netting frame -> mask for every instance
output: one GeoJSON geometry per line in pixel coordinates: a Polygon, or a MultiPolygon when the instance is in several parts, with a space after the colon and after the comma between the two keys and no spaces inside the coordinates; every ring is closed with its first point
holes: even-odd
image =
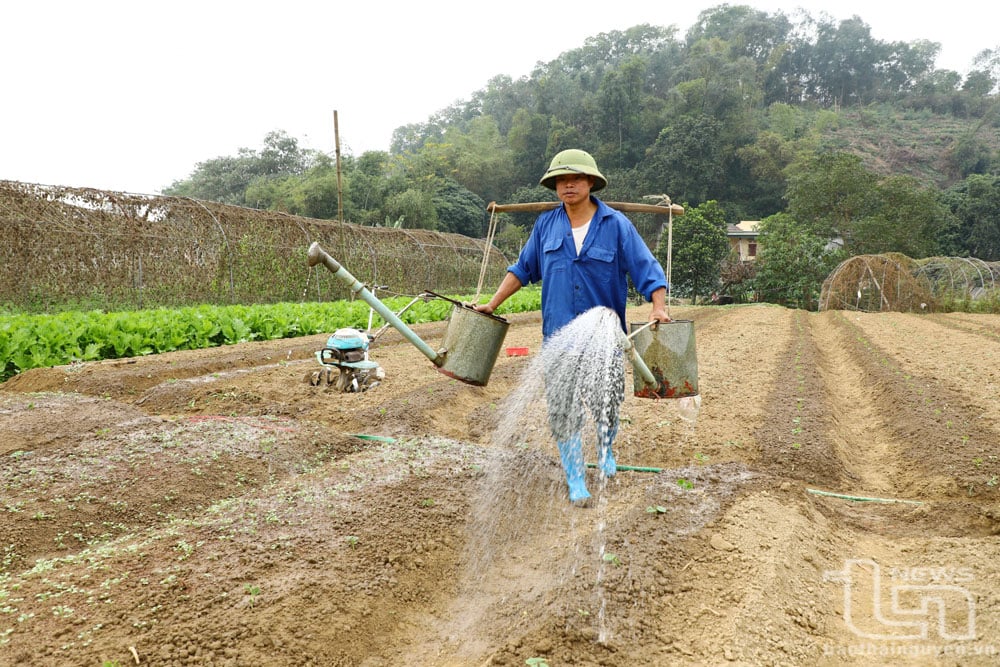
{"type": "Polygon", "coordinates": [[[412,294],[428,291],[463,294],[476,290],[485,254],[490,284],[499,284],[509,263],[502,252],[480,239],[428,230],[370,227],[337,221],[305,218],[275,211],[259,210],[188,198],[0,181],[0,218],[6,239],[0,247],[0,304],[28,312],[44,312],[74,308],[117,310],[182,306],[206,303],[220,305],[350,299],[348,287],[328,273],[306,264],[308,246],[315,240],[359,279],[391,293],[412,294]]]}
{"type": "Polygon", "coordinates": [[[858,255],[843,261],[823,282],[818,310],[850,310],[868,312],[940,312],[953,310],[963,304],[1000,300],[1000,263],[968,257],[932,257],[915,260],[899,253],[889,253],[878,255],[858,255]]]}

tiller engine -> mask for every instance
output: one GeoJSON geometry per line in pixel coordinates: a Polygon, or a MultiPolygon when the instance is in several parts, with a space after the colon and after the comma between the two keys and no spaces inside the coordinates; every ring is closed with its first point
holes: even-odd
{"type": "Polygon", "coordinates": [[[342,328],[334,332],[328,339],[325,347],[316,352],[316,358],[322,366],[321,370],[311,373],[310,383],[315,386],[322,384],[334,385],[339,392],[362,392],[377,385],[385,376],[384,370],[375,362],[369,359],[368,348],[375,337],[353,328],[342,328]]]}

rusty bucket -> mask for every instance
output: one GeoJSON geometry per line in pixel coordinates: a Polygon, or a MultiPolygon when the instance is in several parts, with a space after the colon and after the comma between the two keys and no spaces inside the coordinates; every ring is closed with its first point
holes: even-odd
{"type": "Polygon", "coordinates": [[[673,320],[652,326],[647,322],[629,324],[634,337],[632,341],[636,351],[657,381],[656,386],[648,385],[637,373],[634,377],[634,393],[636,397],[651,398],[677,398],[698,395],[698,374],[696,348],[693,320],[673,320]]]}

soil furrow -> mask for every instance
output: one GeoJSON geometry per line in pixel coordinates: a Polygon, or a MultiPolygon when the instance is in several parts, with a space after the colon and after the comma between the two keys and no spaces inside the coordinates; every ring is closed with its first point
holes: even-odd
{"type": "MultiPolygon", "coordinates": [[[[12,664],[120,664],[241,666],[414,664],[446,667],[548,665],[852,664],[994,664],[1000,652],[1000,601],[993,592],[1000,575],[1000,503],[996,494],[1000,435],[1000,317],[963,314],[809,313],[773,306],[673,307],[674,317],[695,322],[701,402],[637,398],[629,376],[615,456],[627,469],[605,484],[590,470],[591,508],[570,506],[558,455],[539,433],[525,433],[521,444],[494,442],[505,400],[518,387],[542,340],[538,313],[512,317],[505,345],[529,348],[529,357],[499,357],[487,387],[471,387],[445,377],[413,346],[391,331],[371,350],[387,377],[369,392],[344,394],[303,381],[325,336],[32,371],[0,385],[0,477],[4,491],[0,575],[0,655],[12,664]],[[863,496],[922,504],[851,500],[863,496]]],[[[433,345],[445,324],[416,327],[433,345]]],[[[630,322],[648,317],[649,305],[629,310],[630,322]]]]}
{"type": "MultiPolygon", "coordinates": [[[[842,330],[851,355],[862,365],[868,383],[877,389],[873,397],[880,414],[887,416],[886,422],[893,437],[903,446],[899,458],[905,477],[897,487],[911,489],[914,496],[929,500],[961,500],[973,498],[981,502],[996,502],[1000,461],[994,448],[1000,434],[989,421],[982,419],[982,410],[974,403],[975,392],[966,391],[946,375],[928,369],[934,343],[925,339],[924,329],[922,350],[902,356],[880,344],[870,329],[839,315],[834,317],[833,324],[842,330]]],[[[970,361],[952,356],[946,367],[950,369],[960,368],[970,361]]],[[[893,326],[896,338],[901,335],[899,326],[893,326]]]]}

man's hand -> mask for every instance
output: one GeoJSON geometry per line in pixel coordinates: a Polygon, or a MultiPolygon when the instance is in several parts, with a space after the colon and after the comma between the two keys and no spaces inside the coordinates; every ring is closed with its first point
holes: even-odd
{"type": "Polygon", "coordinates": [[[650,314],[649,321],[664,322],[672,321],[666,311],[666,288],[662,287],[656,290],[649,296],[652,303],[652,310],[650,314]]]}
{"type": "Polygon", "coordinates": [[[502,281],[497,291],[488,303],[473,306],[475,310],[487,314],[491,314],[509,297],[520,289],[522,285],[519,279],[512,273],[508,272],[502,281]]]}
{"type": "Polygon", "coordinates": [[[664,322],[668,322],[672,321],[666,311],[665,307],[655,307],[651,311],[649,318],[649,321],[664,322]]]}

